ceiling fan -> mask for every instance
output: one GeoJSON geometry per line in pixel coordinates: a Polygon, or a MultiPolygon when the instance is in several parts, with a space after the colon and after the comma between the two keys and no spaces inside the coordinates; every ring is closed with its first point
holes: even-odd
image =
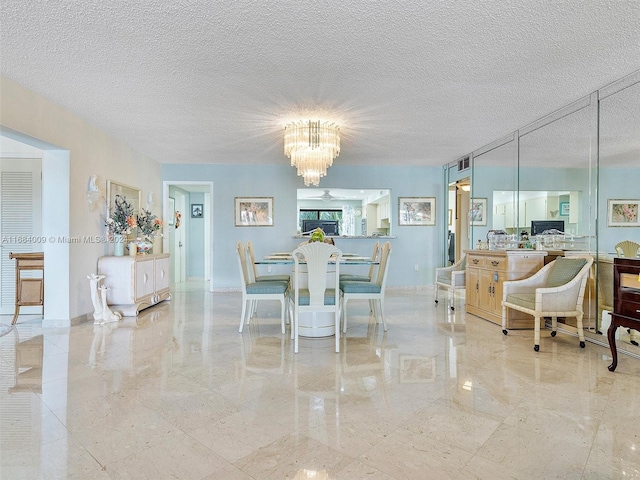
{"type": "Polygon", "coordinates": [[[324,190],[324,194],[317,196],[309,197],[310,199],[315,198],[319,199],[324,202],[329,202],[333,200],[339,199],[343,199],[346,197],[335,196],[330,194],[330,190],[324,190]]]}

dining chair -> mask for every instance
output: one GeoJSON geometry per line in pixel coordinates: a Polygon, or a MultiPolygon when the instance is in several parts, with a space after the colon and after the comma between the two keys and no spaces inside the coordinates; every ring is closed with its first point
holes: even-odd
{"type": "Polygon", "coordinates": [[[252,279],[254,282],[271,281],[283,281],[290,282],[290,275],[286,274],[272,275],[264,275],[262,276],[258,275],[257,265],[256,265],[253,245],[251,241],[247,241],[246,247],[248,254],[248,261],[250,262],[251,268],[250,272],[253,276],[252,279]]]}
{"type": "Polygon", "coordinates": [[[640,257],[640,244],[636,242],[628,240],[618,242],[615,247],[616,252],[618,257],[631,258],[635,258],[640,257]]]}
{"type": "Polygon", "coordinates": [[[292,337],[294,345],[294,353],[298,353],[300,315],[308,313],[330,312],[334,314],[335,338],[335,351],[339,353],[340,339],[340,303],[339,274],[342,251],[333,245],[322,242],[311,242],[297,247],[292,253],[294,263],[292,285],[292,291],[289,296],[290,302],[290,315],[292,319],[292,337]],[[333,287],[328,283],[330,261],[333,272],[333,287]],[[305,286],[302,276],[307,274],[307,285],[305,286]]]}
{"type": "MultiPolygon", "coordinates": [[[[340,274],[340,280],[355,281],[359,281],[370,282],[374,276],[375,270],[377,265],[371,263],[369,270],[368,275],[340,274]]],[[[371,261],[376,261],[378,257],[380,242],[376,241],[374,244],[373,251],[371,257],[371,261]]]]}
{"type": "Polygon", "coordinates": [[[248,324],[255,308],[255,302],[262,300],[278,300],[281,304],[281,330],[283,335],[285,332],[285,318],[287,305],[286,298],[289,287],[289,282],[277,281],[251,282],[251,278],[247,267],[246,254],[243,244],[239,241],[236,246],[236,250],[242,281],[242,310],[239,329],[240,334],[243,330],[244,321],[248,324]]]}
{"type": "Polygon", "coordinates": [[[534,350],[539,352],[541,319],[545,317],[552,317],[552,327],[551,336],[556,337],[557,317],[575,317],[577,321],[577,327],[580,347],[585,348],[585,342],[583,324],[583,303],[585,289],[593,259],[590,255],[582,257],[575,256],[570,258],[560,257],[548,264],[530,277],[523,279],[503,282],[502,319],[502,331],[506,336],[508,332],[506,326],[508,309],[512,309],[532,315],[534,319],[534,350]]]}
{"type": "Polygon", "coordinates": [[[390,242],[386,242],[382,247],[381,251],[380,262],[376,279],[369,282],[355,281],[344,280],[340,282],[340,289],[343,295],[342,316],[342,331],[346,334],[347,326],[347,305],[349,300],[363,299],[373,301],[373,312],[376,322],[381,321],[385,332],[388,331],[384,317],[384,298],[390,255],[391,257],[391,246],[390,242]]]}
{"type": "Polygon", "coordinates": [[[440,267],[435,269],[435,303],[438,304],[438,292],[440,287],[447,288],[448,298],[451,298],[450,309],[455,311],[455,291],[461,289],[465,289],[466,256],[464,255],[454,264],[447,267],[440,267]]]}

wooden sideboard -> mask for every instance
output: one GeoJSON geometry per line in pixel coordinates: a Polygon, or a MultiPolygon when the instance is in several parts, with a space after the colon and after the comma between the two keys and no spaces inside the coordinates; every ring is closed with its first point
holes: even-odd
{"type": "Polygon", "coordinates": [[[608,369],[613,372],[617,366],[617,347],[615,341],[615,334],[618,327],[621,326],[637,330],[640,330],[640,259],[626,258],[614,258],[614,275],[613,279],[614,297],[613,311],[611,314],[612,319],[607,334],[613,360],[608,369]]]}
{"type": "MultiPolygon", "coordinates": [[[[502,285],[504,281],[522,279],[532,275],[544,266],[544,259],[547,254],[547,251],[525,250],[470,250],[465,252],[467,256],[466,277],[466,311],[470,313],[497,324],[502,325],[502,285]]],[[[533,316],[509,309],[507,321],[507,328],[512,329],[533,328],[534,324],[533,316]]]]}
{"type": "Polygon", "coordinates": [[[105,276],[103,283],[107,288],[107,302],[111,309],[119,312],[124,316],[137,316],[140,310],[154,305],[170,298],[170,258],[169,254],[147,254],[149,255],[125,256],[102,256],[98,261],[98,273],[105,276]]]}

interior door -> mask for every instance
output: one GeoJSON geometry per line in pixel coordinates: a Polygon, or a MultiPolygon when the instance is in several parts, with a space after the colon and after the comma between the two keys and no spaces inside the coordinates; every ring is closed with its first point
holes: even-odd
{"type": "MultiPolygon", "coordinates": [[[[1,274],[0,287],[0,314],[13,314],[15,307],[15,260],[9,259],[9,252],[17,253],[34,252],[42,251],[44,240],[41,235],[42,221],[42,161],[38,158],[0,158],[0,239],[0,270],[1,274]]],[[[38,314],[42,312],[42,307],[21,307],[20,314],[38,314]]],[[[27,278],[41,272],[23,272],[22,277],[27,278]]]]}

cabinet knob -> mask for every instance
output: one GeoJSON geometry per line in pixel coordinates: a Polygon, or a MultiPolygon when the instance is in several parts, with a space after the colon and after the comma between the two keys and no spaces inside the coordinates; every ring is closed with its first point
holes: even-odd
{"type": "Polygon", "coordinates": [[[499,263],[501,262],[497,261],[493,260],[495,261],[491,261],[492,266],[496,266],[500,264],[499,263]]]}
{"type": "Polygon", "coordinates": [[[479,263],[479,259],[473,259],[472,261],[474,264],[478,264],[479,263]]]}

